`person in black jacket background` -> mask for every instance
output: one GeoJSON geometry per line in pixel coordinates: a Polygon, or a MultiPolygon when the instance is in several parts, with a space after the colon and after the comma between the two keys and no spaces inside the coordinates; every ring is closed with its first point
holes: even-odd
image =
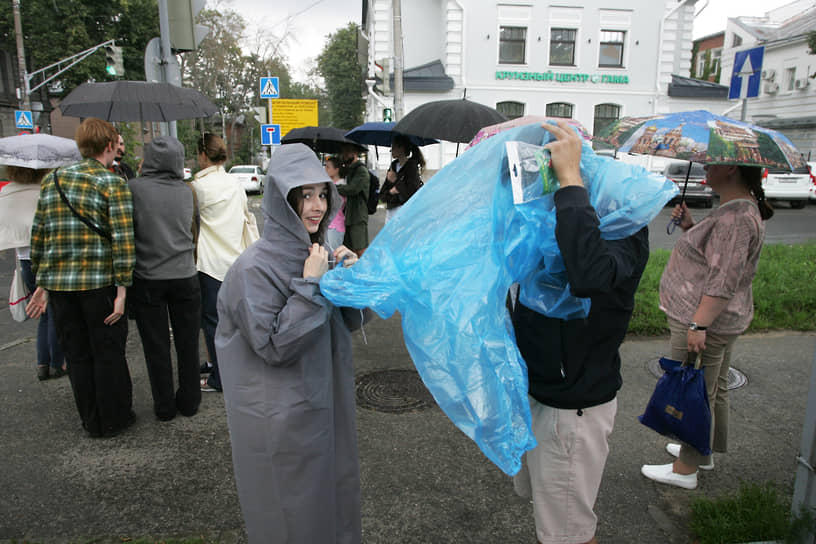
{"type": "Polygon", "coordinates": [[[647,227],[622,240],[607,241],[601,238],[598,219],[580,176],[581,139],[569,125],[559,121],[557,125],[543,124],[555,139],[547,144],[560,187],[554,196],[556,211],[556,237],[565,265],[572,295],[591,298],[590,314],[584,319],[566,320],[550,318],[517,303],[511,312],[518,346],[528,368],[529,392],[533,429],[538,445],[526,453],[521,471],[514,478],[516,493],[533,500],[537,537],[540,543],[595,543],[596,516],[593,510],[609,448],[608,437],[613,428],[617,405],[616,394],[622,385],[619,348],[625,336],[634,305],[634,296],[649,255],[647,227]]]}
{"type": "Polygon", "coordinates": [[[421,171],[425,166],[425,160],[420,150],[407,136],[400,134],[393,135],[391,151],[394,158],[386,174],[386,180],[380,190],[380,200],[386,203],[386,223],[390,220],[396,212],[423,184],[421,177],[421,171]]]}

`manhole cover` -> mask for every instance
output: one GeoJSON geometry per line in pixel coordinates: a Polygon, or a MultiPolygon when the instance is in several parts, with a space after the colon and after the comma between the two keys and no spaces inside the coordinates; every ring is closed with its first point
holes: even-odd
{"type": "Polygon", "coordinates": [[[413,370],[394,370],[379,370],[360,375],[356,379],[356,398],[359,406],[376,411],[392,413],[417,412],[435,405],[434,399],[421,380],[417,372],[413,370]]]}
{"type": "MultiPolygon", "coordinates": [[[[727,381],[728,382],[727,389],[732,390],[740,388],[747,384],[748,380],[746,375],[732,366],[729,370],[727,381]]],[[[663,375],[663,371],[659,364],[659,358],[655,358],[646,363],[649,370],[657,379],[663,375]]]]}

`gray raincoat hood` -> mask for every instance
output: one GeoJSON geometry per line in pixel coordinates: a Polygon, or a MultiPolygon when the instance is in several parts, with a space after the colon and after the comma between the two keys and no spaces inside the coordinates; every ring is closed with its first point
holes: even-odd
{"type": "Polygon", "coordinates": [[[284,237],[283,230],[310,246],[309,234],[298,215],[291,207],[286,198],[289,192],[294,188],[310,184],[325,182],[329,185],[331,206],[327,213],[330,222],[339,212],[342,202],[335,186],[313,151],[304,144],[297,143],[283,145],[274,153],[267,167],[266,190],[263,201],[264,229],[263,237],[272,240],[284,237]]]}
{"type": "Polygon", "coordinates": [[[321,293],[317,278],[303,279],[303,267],[310,245],[308,231],[285,198],[290,190],[305,184],[327,182],[330,188],[331,212],[336,214],[342,200],[313,152],[303,144],[286,144],[277,150],[269,164],[263,207],[265,220],[262,238],[245,250],[228,270],[218,294],[218,323],[215,340],[231,442],[237,488],[250,544],[359,544],[361,540],[359,465],[356,432],[356,414],[350,328],[360,327],[360,311],[335,308],[321,293]]]}
{"type": "Polygon", "coordinates": [[[184,155],[184,148],[180,141],[175,138],[168,136],[159,136],[146,145],[144,152],[144,159],[141,168],[140,176],[162,179],[183,179],[184,155]]]}

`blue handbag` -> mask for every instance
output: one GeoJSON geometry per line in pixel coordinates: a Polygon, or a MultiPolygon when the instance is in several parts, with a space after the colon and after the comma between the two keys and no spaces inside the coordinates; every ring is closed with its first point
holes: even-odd
{"type": "Polygon", "coordinates": [[[699,356],[694,364],[686,363],[663,357],[658,361],[664,373],[659,379],[643,415],[639,416],[639,421],[662,435],[679,440],[697,449],[703,456],[711,453],[710,444],[711,414],[705,384],[703,371],[700,367],[699,356]]]}

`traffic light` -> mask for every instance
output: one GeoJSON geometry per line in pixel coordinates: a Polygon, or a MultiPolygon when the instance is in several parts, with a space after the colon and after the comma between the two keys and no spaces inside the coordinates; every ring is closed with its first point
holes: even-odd
{"type": "Polygon", "coordinates": [[[384,108],[383,111],[383,121],[386,122],[392,122],[393,118],[393,110],[390,108],[384,108]]]}
{"type": "Polygon", "coordinates": [[[120,76],[124,75],[123,59],[122,54],[122,47],[111,45],[104,46],[106,61],[106,72],[113,76],[120,76]]]}
{"type": "Polygon", "coordinates": [[[391,92],[390,83],[390,72],[391,58],[385,58],[375,61],[375,66],[379,71],[379,75],[382,83],[381,88],[381,93],[388,96],[391,92]]]}

